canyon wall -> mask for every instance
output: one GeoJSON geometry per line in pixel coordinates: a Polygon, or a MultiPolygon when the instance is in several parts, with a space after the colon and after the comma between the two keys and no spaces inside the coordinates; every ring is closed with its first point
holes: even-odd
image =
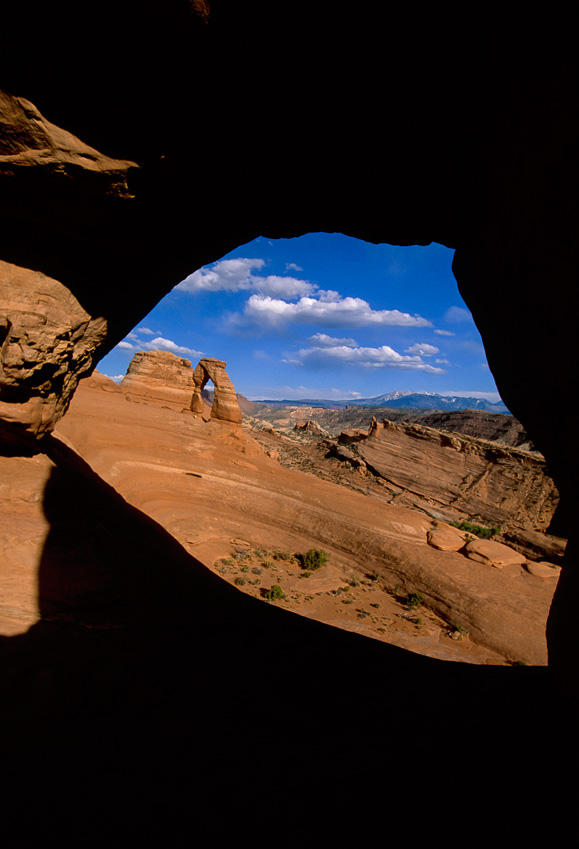
{"type": "Polygon", "coordinates": [[[355,445],[356,454],[364,460],[368,468],[383,479],[396,502],[424,510],[437,517],[452,521],[467,519],[480,522],[491,527],[500,526],[505,532],[521,530],[548,530],[559,500],[557,489],[547,471],[544,459],[536,454],[456,433],[446,433],[420,424],[374,420],[367,434],[346,432],[341,439],[347,444],[355,445]]]}

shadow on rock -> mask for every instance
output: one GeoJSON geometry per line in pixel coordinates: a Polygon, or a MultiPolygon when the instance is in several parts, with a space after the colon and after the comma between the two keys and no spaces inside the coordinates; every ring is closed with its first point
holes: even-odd
{"type": "Polygon", "coordinates": [[[9,784],[3,798],[12,823],[34,838],[51,833],[62,846],[192,845],[232,846],[246,839],[252,846],[281,847],[328,845],[414,835],[425,840],[442,829],[448,841],[504,846],[545,841],[545,845],[570,846],[574,826],[554,777],[563,775],[557,752],[561,751],[548,668],[479,667],[436,661],[301,617],[244,595],[210,573],[157,524],[128,504],[69,449],[53,440],[49,451],[56,465],[45,492],[44,508],[51,525],[38,575],[42,620],[24,636],[3,640],[3,747],[9,784]]]}

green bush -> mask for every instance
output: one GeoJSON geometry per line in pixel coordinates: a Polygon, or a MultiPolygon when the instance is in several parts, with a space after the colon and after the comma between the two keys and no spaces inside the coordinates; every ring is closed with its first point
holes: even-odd
{"type": "Polygon", "coordinates": [[[264,596],[267,600],[271,601],[283,599],[286,597],[280,585],[276,584],[269,589],[264,591],[264,596]]]}
{"type": "Polygon", "coordinates": [[[299,560],[300,560],[302,568],[308,571],[313,571],[322,567],[329,559],[329,555],[325,550],[311,549],[304,554],[297,555],[299,560]]]}
{"type": "Polygon", "coordinates": [[[501,531],[501,527],[496,527],[490,528],[470,523],[471,522],[465,520],[459,523],[457,522],[449,523],[453,526],[461,530],[472,534],[482,539],[490,539],[501,531]]]}
{"type": "Polygon", "coordinates": [[[424,596],[419,592],[413,592],[407,597],[406,604],[409,609],[415,609],[421,605],[424,601],[424,596]]]}

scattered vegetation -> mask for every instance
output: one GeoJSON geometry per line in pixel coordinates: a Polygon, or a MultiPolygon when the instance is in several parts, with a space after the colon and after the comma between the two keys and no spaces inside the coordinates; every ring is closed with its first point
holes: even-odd
{"type": "MultiPolygon", "coordinates": [[[[298,577],[306,579],[326,564],[330,556],[326,551],[313,548],[306,552],[293,554],[285,550],[258,548],[238,551],[230,557],[224,557],[215,561],[215,569],[227,576],[238,587],[269,602],[294,600],[296,605],[314,601],[315,595],[307,595],[302,591],[292,591],[287,596],[280,583],[275,583],[270,588],[261,586],[261,578],[266,569],[278,581],[293,577],[292,568],[297,562],[301,567],[298,577]]],[[[387,634],[387,627],[395,622],[395,618],[377,612],[385,606],[383,597],[375,600],[377,590],[388,593],[405,611],[395,615],[417,627],[414,635],[418,636],[423,626],[423,616],[429,621],[431,613],[426,607],[427,602],[423,594],[417,591],[409,593],[403,585],[397,584],[392,587],[385,586],[379,575],[370,569],[362,574],[353,572],[343,579],[343,585],[323,593],[336,599],[337,604],[352,605],[362,603],[365,593],[370,593],[365,606],[355,606],[354,618],[371,623],[377,634],[387,634]],[[419,610],[423,604],[425,613],[419,610]],[[415,615],[411,611],[422,614],[415,615]]],[[[452,620],[446,625],[448,638],[460,641],[469,631],[452,620]]],[[[470,532],[480,527],[467,522],[455,526],[470,532]]],[[[483,530],[487,537],[498,532],[499,528],[483,530]]]]}
{"type": "Polygon", "coordinates": [[[501,532],[501,527],[496,527],[490,528],[479,525],[477,525],[465,520],[459,523],[455,522],[449,523],[454,527],[471,534],[482,539],[490,539],[501,532]]]}

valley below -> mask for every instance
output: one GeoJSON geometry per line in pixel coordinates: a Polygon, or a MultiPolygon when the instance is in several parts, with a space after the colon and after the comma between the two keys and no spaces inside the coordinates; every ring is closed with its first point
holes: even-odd
{"type": "MultiPolygon", "coordinates": [[[[376,469],[385,433],[409,440],[408,433],[370,422],[370,435],[362,429],[333,437],[320,425],[289,416],[288,426],[245,415],[242,427],[185,410],[173,408],[153,393],[133,395],[97,373],[81,382],[71,406],[54,435],[133,506],[160,524],[209,572],[239,591],[298,615],[435,658],[484,665],[546,665],[545,625],[565,542],[544,532],[556,504],[556,493],[536,454],[495,445],[502,480],[509,480],[504,452],[513,452],[519,487],[528,497],[502,507],[512,543],[507,548],[503,531],[490,544],[498,547],[490,559],[472,550],[474,535],[453,526],[454,518],[485,519],[485,499],[496,508],[497,498],[487,468],[471,514],[464,497],[447,504],[442,472],[419,456],[423,483],[403,461],[403,446],[399,445],[398,474],[415,475],[414,495],[385,471],[387,456],[382,456],[382,474],[376,469]],[[310,550],[327,552],[327,561],[317,570],[304,569],[303,556],[310,550]],[[436,491],[428,481],[428,473],[440,481],[436,491]]],[[[15,514],[5,506],[5,538],[21,535],[22,521],[28,526],[27,570],[10,575],[11,601],[0,606],[4,634],[18,633],[38,620],[40,613],[34,609],[34,548],[42,546],[47,522],[32,496],[15,514]]],[[[439,451],[463,465],[467,460],[488,463],[488,444],[457,434],[441,446],[440,433],[412,422],[408,427],[421,428],[419,445],[434,440],[439,451]]],[[[32,489],[48,474],[38,458],[20,458],[32,489]]]]}

